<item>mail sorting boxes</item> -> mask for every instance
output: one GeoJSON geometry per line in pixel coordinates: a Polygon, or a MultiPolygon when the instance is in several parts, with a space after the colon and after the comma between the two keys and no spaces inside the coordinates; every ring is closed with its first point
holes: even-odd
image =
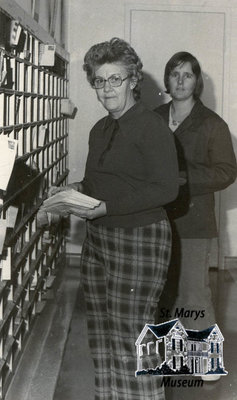
{"type": "Polygon", "coordinates": [[[58,271],[65,252],[65,237],[62,218],[49,219],[48,225],[43,226],[36,222],[40,207],[50,185],[63,185],[67,183],[68,170],[67,166],[68,148],[68,117],[61,113],[61,102],[68,98],[68,72],[69,54],[57,45],[40,28],[35,30],[36,22],[18,7],[19,17],[11,16],[9,9],[4,11],[3,4],[0,8],[0,25],[5,28],[0,30],[0,136],[2,153],[0,159],[0,216],[0,397],[3,399],[31,331],[35,318],[45,304],[47,293],[58,271]],[[32,33],[38,31],[38,36],[32,33]]]}

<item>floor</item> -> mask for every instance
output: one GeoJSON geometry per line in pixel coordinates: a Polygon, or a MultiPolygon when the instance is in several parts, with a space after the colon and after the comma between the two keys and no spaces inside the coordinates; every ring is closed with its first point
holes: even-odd
{"type": "MultiPolygon", "coordinates": [[[[70,329],[70,325],[80,282],[78,263],[73,265],[69,262],[64,262],[59,268],[52,288],[49,288],[44,299],[45,305],[37,316],[32,330],[23,352],[23,355],[15,372],[15,374],[6,394],[4,400],[52,400],[57,382],[64,353],[65,347],[70,329]]],[[[65,394],[64,400],[71,400],[65,394]]]]}
{"type": "MultiPolygon", "coordinates": [[[[5,400],[94,400],[93,391],[93,367],[87,342],[87,332],[84,300],[80,284],[80,276],[78,266],[78,259],[74,263],[70,262],[61,277],[58,285],[51,295],[48,305],[39,317],[14,379],[7,393],[5,400]]],[[[217,322],[225,338],[224,347],[224,355],[225,365],[228,375],[215,383],[204,383],[202,387],[172,387],[166,388],[166,400],[199,400],[203,398],[207,400],[237,400],[237,354],[236,348],[237,318],[236,308],[237,300],[237,268],[229,271],[222,271],[212,270],[210,275],[212,284],[214,302],[217,310],[217,322]]]]}

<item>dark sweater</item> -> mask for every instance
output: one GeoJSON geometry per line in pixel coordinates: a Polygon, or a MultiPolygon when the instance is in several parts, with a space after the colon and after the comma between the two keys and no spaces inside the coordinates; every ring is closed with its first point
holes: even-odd
{"type": "MultiPolygon", "coordinates": [[[[194,106],[190,114],[177,129],[174,134],[177,150],[180,171],[186,171],[188,180],[188,183],[180,188],[179,196],[167,209],[170,219],[174,221],[177,230],[181,238],[209,238],[217,236],[217,231],[215,215],[215,211],[214,192],[219,191],[224,189],[234,182],[236,177],[236,161],[231,140],[229,129],[223,119],[211,110],[204,106],[199,99],[194,106]]],[[[169,108],[171,103],[167,103],[154,110],[163,117],[168,127],[169,119],[169,108]]]]}
{"type": "Polygon", "coordinates": [[[103,165],[98,164],[100,157],[107,146],[111,136],[112,117],[108,116],[103,118],[95,124],[91,131],[89,141],[89,152],[86,165],[85,177],[82,183],[86,194],[106,202],[107,212],[106,216],[95,219],[92,223],[105,225],[109,227],[131,227],[142,226],[163,220],[166,216],[163,206],[176,198],[178,191],[178,170],[177,159],[174,141],[172,135],[160,116],[156,113],[145,108],[142,103],[138,102],[121,117],[117,120],[119,124],[119,131],[114,140],[112,147],[106,155],[103,165]]]}

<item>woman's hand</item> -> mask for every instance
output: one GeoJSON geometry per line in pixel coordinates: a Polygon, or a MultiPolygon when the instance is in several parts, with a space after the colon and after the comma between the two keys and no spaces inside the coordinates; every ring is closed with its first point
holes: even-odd
{"type": "Polygon", "coordinates": [[[48,197],[50,197],[54,195],[59,192],[64,191],[65,191],[73,189],[80,192],[83,192],[83,187],[81,183],[79,182],[75,182],[77,183],[72,183],[65,186],[51,186],[48,191],[47,196],[48,197]]]}
{"type": "Polygon", "coordinates": [[[66,190],[66,186],[62,187],[55,186],[51,186],[48,191],[47,196],[48,198],[56,194],[56,193],[61,192],[61,191],[66,190]]]}
{"type": "Polygon", "coordinates": [[[80,207],[71,207],[68,212],[70,214],[72,214],[81,218],[86,219],[92,220],[106,215],[107,213],[106,207],[106,203],[102,201],[99,206],[95,207],[96,208],[91,209],[80,207]]]}

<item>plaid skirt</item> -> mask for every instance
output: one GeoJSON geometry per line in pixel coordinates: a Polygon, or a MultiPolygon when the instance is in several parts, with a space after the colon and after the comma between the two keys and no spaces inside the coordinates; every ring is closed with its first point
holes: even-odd
{"type": "Polygon", "coordinates": [[[171,251],[171,229],[168,221],[164,220],[147,226],[131,228],[109,228],[87,222],[87,235],[83,245],[81,263],[81,276],[86,304],[89,345],[94,363],[95,373],[95,400],[164,400],[164,393],[160,378],[148,375],[135,377],[136,365],[136,353],[135,342],[146,323],[154,323],[154,317],[159,299],[165,284],[171,251]]]}

